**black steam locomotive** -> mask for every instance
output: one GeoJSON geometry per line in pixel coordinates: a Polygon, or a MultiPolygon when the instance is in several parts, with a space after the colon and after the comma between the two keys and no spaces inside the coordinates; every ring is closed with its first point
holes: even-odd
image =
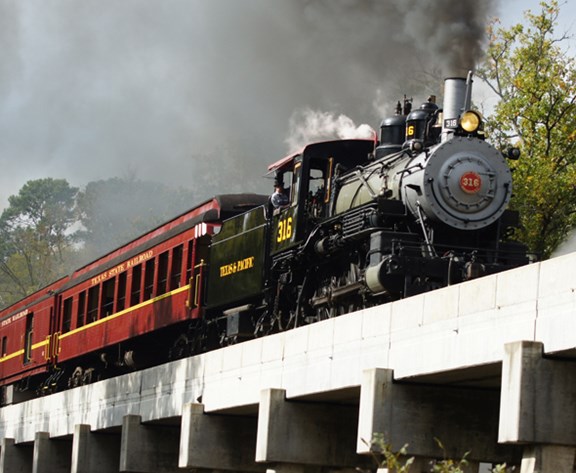
{"type": "Polygon", "coordinates": [[[525,247],[511,239],[518,220],[516,213],[506,210],[512,191],[512,175],[505,158],[518,158],[518,150],[514,149],[506,156],[485,141],[481,116],[469,107],[472,81],[469,77],[446,79],[443,111],[430,99],[419,108],[412,111],[410,101],[399,104],[396,116],[383,120],[378,147],[372,140],[340,140],[313,144],[271,165],[268,170],[275,175],[276,185],[285,187],[286,205],[276,208],[270,204],[258,207],[224,222],[221,231],[212,238],[209,264],[204,270],[205,320],[219,326],[222,340],[231,341],[293,327],[526,264],[528,260],[525,247]]]}

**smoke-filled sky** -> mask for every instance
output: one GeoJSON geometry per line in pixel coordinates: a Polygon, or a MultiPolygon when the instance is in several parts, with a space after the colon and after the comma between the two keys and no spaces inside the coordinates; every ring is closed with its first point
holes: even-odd
{"type": "Polygon", "coordinates": [[[488,18],[499,15],[497,0],[122,0],[0,0],[0,210],[9,196],[16,193],[27,180],[48,177],[68,179],[71,185],[82,186],[90,181],[117,176],[158,181],[195,189],[200,199],[216,192],[268,192],[271,184],[262,178],[269,163],[277,160],[298,144],[293,138],[307,139],[301,128],[312,116],[338,120],[343,113],[357,124],[365,122],[377,129],[381,117],[405,93],[424,100],[431,90],[418,90],[422,76],[464,74],[482,52],[482,36],[488,18]]]}

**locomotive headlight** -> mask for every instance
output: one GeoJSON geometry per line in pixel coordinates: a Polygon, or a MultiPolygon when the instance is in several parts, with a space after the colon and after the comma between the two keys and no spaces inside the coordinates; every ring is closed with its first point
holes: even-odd
{"type": "Polygon", "coordinates": [[[469,133],[473,133],[477,131],[480,127],[482,121],[480,116],[477,112],[473,111],[467,111],[462,114],[460,121],[460,125],[463,130],[469,133]]]}

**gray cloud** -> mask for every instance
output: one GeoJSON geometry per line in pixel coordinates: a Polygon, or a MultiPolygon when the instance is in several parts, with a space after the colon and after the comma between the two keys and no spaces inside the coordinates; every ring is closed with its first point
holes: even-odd
{"type": "Polygon", "coordinates": [[[43,177],[67,178],[73,186],[112,176],[133,176],[196,189],[199,199],[215,192],[241,191],[268,191],[268,183],[260,178],[268,164],[284,156],[290,118],[307,109],[346,114],[358,123],[368,123],[377,128],[381,112],[373,106],[387,107],[404,94],[425,94],[418,80],[425,74],[449,75],[472,67],[480,52],[484,26],[495,5],[494,1],[408,0],[381,1],[377,0],[122,0],[0,0],[0,165],[0,206],[28,180],[43,177]]]}

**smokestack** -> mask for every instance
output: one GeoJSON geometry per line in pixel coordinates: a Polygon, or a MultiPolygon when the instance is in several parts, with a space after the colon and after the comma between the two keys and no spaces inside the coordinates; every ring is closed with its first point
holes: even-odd
{"type": "Polygon", "coordinates": [[[458,126],[458,120],[462,112],[470,108],[471,104],[472,82],[472,72],[469,71],[467,78],[445,78],[442,132],[442,142],[448,140],[458,126]]]}

